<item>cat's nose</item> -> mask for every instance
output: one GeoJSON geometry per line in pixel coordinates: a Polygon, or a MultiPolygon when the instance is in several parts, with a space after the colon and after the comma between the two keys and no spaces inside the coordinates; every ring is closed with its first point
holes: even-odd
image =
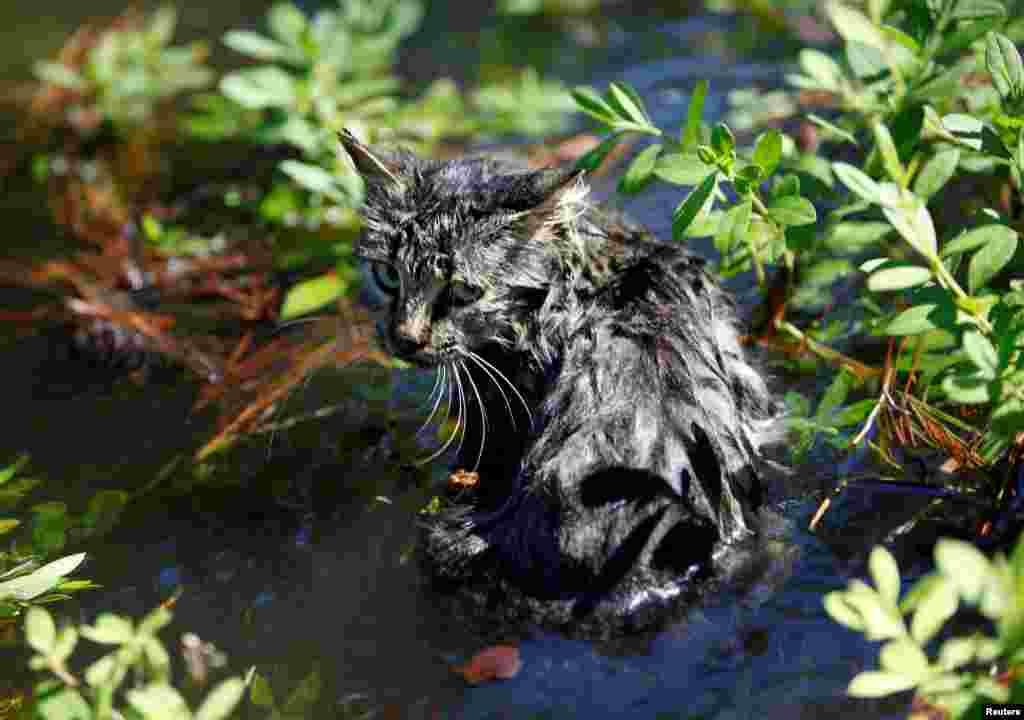
{"type": "Polygon", "coordinates": [[[430,328],[429,324],[410,319],[395,326],[393,337],[398,353],[405,355],[413,355],[426,346],[430,337],[430,328]]]}

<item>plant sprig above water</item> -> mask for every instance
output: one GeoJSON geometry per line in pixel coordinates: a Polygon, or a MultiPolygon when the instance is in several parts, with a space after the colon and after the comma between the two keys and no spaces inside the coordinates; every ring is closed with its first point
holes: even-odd
{"type": "Polygon", "coordinates": [[[1022,702],[1024,690],[1017,673],[1024,659],[1024,547],[1023,537],[1008,560],[1002,553],[990,559],[969,543],[950,539],[939,540],[934,551],[936,570],[918,580],[901,598],[901,581],[898,567],[890,552],[879,546],[872,551],[868,563],[874,587],[860,580],[851,580],[846,590],[827,593],[824,600],[825,611],[837,622],[875,641],[885,641],[879,654],[880,669],[861,672],[850,683],[848,693],[858,697],[878,697],[913,689],[926,704],[940,709],[953,719],[975,715],[984,703],[1022,702]],[[991,635],[979,630],[967,635],[951,635],[941,631],[961,607],[975,609],[995,630],[991,635]]]}

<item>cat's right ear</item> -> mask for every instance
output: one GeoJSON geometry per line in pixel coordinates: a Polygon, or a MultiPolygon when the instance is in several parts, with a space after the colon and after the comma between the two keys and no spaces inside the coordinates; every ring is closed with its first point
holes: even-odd
{"type": "Polygon", "coordinates": [[[351,159],[356,169],[365,179],[378,178],[388,181],[401,189],[404,184],[389,160],[374,152],[367,146],[361,142],[347,129],[343,129],[338,134],[341,145],[351,159]]]}

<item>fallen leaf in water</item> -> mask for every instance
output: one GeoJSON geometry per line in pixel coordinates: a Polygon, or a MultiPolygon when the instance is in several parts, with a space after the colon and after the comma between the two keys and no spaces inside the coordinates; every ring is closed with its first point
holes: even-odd
{"type": "Polygon", "coordinates": [[[453,667],[453,671],[461,675],[468,684],[475,685],[498,679],[510,679],[518,673],[521,667],[521,661],[518,647],[510,645],[496,645],[480,651],[465,665],[453,667]]]}
{"type": "Polygon", "coordinates": [[[475,487],[480,481],[479,473],[460,469],[449,476],[448,481],[450,485],[462,488],[466,488],[475,487]]]}

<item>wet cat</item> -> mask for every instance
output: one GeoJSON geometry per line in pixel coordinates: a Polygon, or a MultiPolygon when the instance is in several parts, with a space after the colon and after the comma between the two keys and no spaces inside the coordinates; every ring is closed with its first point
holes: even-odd
{"type": "Polygon", "coordinates": [[[477,486],[451,489],[444,511],[424,518],[423,555],[434,579],[463,589],[501,614],[557,624],[579,621],[595,614],[622,618],[646,604],[670,602],[728,568],[728,549],[756,533],[762,487],[756,469],[762,448],[777,432],[777,407],[761,375],[746,358],[739,343],[731,304],[694,256],[677,244],[661,243],[620,215],[591,204],[580,172],[572,168],[528,170],[483,157],[444,161],[422,160],[405,151],[371,148],[345,132],[340,140],[366,182],[365,230],[356,247],[387,303],[378,330],[388,350],[402,359],[437,372],[435,412],[445,393],[460,436],[458,466],[479,471],[477,486]]]}

